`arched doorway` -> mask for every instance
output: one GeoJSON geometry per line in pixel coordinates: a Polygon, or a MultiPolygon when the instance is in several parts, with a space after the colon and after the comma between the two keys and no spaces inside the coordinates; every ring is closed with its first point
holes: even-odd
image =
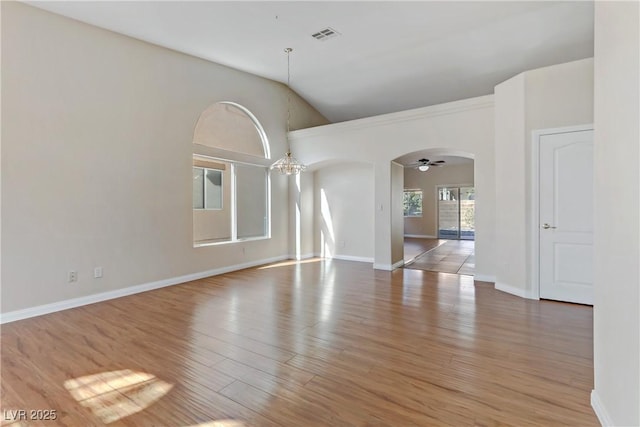
{"type": "Polygon", "coordinates": [[[473,155],[444,149],[427,149],[406,154],[393,161],[404,166],[403,210],[404,222],[404,254],[405,268],[409,268],[457,274],[473,275],[475,264],[475,199],[474,160],[473,155]]]}

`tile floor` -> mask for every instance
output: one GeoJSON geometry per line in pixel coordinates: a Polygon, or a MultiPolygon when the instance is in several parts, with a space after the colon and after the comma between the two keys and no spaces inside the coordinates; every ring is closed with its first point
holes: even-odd
{"type": "Polygon", "coordinates": [[[466,275],[474,275],[475,263],[474,247],[475,241],[459,240],[447,240],[437,246],[415,257],[415,259],[404,266],[404,268],[425,270],[466,275]]]}

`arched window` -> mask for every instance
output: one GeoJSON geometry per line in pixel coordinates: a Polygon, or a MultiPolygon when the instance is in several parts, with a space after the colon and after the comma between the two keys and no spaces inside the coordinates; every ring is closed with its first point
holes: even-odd
{"type": "Polygon", "coordinates": [[[270,184],[268,171],[270,152],[268,140],[262,127],[254,115],[243,106],[230,102],[219,102],[206,109],[201,115],[194,130],[193,151],[193,230],[194,246],[204,246],[233,241],[270,238],[270,184]]]}

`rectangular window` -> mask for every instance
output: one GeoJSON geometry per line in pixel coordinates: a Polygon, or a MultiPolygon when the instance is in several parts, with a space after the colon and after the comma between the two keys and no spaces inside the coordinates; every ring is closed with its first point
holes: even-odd
{"type": "Polygon", "coordinates": [[[422,217],[423,195],[421,190],[412,189],[404,190],[403,198],[404,216],[407,217],[422,217]]]}
{"type": "Polygon", "coordinates": [[[213,169],[198,167],[193,167],[193,209],[209,209],[220,210],[223,206],[223,170],[213,169]]]}
{"type": "Polygon", "coordinates": [[[235,168],[236,196],[237,228],[237,238],[241,239],[261,237],[267,235],[267,207],[268,209],[267,200],[268,196],[267,189],[267,171],[265,167],[242,164],[238,164],[235,168]]]}
{"type": "Polygon", "coordinates": [[[267,166],[251,164],[216,158],[207,158],[203,156],[193,157],[193,236],[194,246],[206,246],[219,243],[270,238],[269,208],[270,182],[267,166]]]}

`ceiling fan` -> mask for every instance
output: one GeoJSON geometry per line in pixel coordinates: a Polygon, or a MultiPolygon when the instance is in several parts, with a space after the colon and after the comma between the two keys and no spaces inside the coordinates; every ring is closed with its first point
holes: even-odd
{"type": "Polygon", "coordinates": [[[430,161],[429,159],[423,158],[418,160],[418,161],[407,165],[406,167],[412,167],[419,170],[423,172],[428,170],[431,166],[436,167],[442,166],[446,163],[444,160],[430,161]]]}

